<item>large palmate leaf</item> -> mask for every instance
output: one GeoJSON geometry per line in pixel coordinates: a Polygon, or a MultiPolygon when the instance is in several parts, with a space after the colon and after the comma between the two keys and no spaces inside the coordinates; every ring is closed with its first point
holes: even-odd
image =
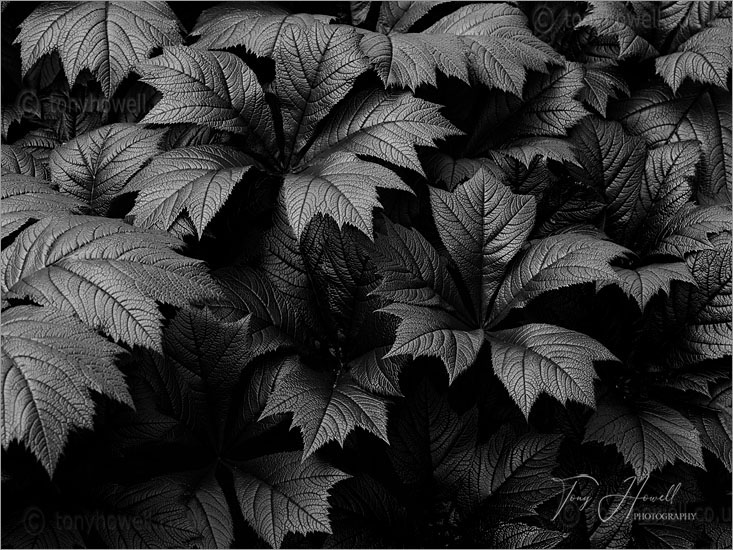
{"type": "Polygon", "coordinates": [[[304,449],[304,459],[333,439],[343,446],[346,436],[356,428],[362,428],[386,441],[387,437],[386,427],[387,419],[386,402],[378,396],[368,393],[355,384],[349,375],[336,374],[335,376],[325,372],[318,372],[303,365],[294,369],[278,382],[274,392],[268,398],[267,405],[262,413],[262,418],[275,414],[293,412],[293,426],[299,426],[303,435],[304,449]]]}
{"type": "Polygon", "coordinates": [[[601,343],[581,333],[546,324],[532,323],[517,328],[487,333],[487,339],[490,343],[493,369],[527,418],[540,393],[546,393],[564,403],[571,400],[593,407],[595,403],[594,387],[595,371],[593,365],[593,360],[617,360],[601,343]]]}
{"type": "Polygon", "coordinates": [[[640,90],[629,99],[617,103],[611,110],[611,115],[621,121],[630,133],[641,136],[650,147],[681,141],[697,140],[701,143],[702,158],[700,169],[701,180],[696,191],[696,197],[701,204],[730,203],[731,197],[731,107],[728,94],[721,89],[702,86],[684,85],[675,94],[665,85],[640,90]]]}
{"type": "Polygon", "coordinates": [[[498,88],[521,97],[527,69],[545,72],[547,63],[560,61],[560,56],[551,48],[532,34],[528,27],[526,18],[519,8],[503,3],[495,4],[472,4],[462,7],[441,19],[424,32],[431,34],[442,35],[446,34],[459,36],[464,45],[471,74],[475,80],[487,86],[498,88]]]}
{"type": "Polygon", "coordinates": [[[704,468],[699,434],[692,424],[677,411],[658,402],[649,400],[625,401],[611,394],[607,394],[599,399],[597,411],[591,416],[586,427],[584,442],[595,441],[608,445],[614,445],[625,459],[633,468],[636,475],[640,478],[644,478],[659,468],[678,459],[694,466],[704,468]]]}
{"type": "Polygon", "coordinates": [[[675,93],[686,78],[702,83],[711,84],[724,88],[727,84],[727,78],[731,68],[731,25],[730,10],[725,17],[720,17],[708,22],[706,27],[687,39],[677,47],[676,51],[659,57],[655,60],[657,72],[675,93]]]}
{"type": "Polygon", "coordinates": [[[371,237],[373,233],[372,223],[373,209],[380,206],[376,187],[395,189],[411,192],[410,188],[392,171],[382,166],[361,160],[355,154],[343,152],[332,155],[296,174],[286,174],[284,181],[282,194],[289,221],[295,233],[296,237],[300,238],[308,222],[318,214],[326,214],[332,217],[340,227],[349,224],[371,237]]]}
{"type": "Polygon", "coordinates": [[[385,357],[389,358],[400,355],[439,357],[446,365],[451,381],[473,363],[483,343],[483,331],[461,300],[455,282],[448,272],[444,262],[432,246],[419,233],[389,224],[387,236],[377,238],[374,258],[383,275],[383,280],[375,292],[380,296],[394,302],[381,310],[401,319],[393,346],[385,357]]]}
{"type": "Polygon", "coordinates": [[[27,446],[38,458],[45,469],[52,475],[65,445],[71,428],[93,428],[94,406],[91,390],[131,405],[132,401],[123,377],[114,364],[115,356],[124,351],[69,315],[53,309],[34,306],[16,306],[3,311],[2,358],[3,403],[2,408],[2,446],[6,449],[10,442],[16,440],[27,446]]]}
{"type": "Polygon", "coordinates": [[[209,223],[226,201],[236,185],[251,167],[251,161],[247,155],[234,148],[221,146],[200,145],[173,150],[154,157],[150,163],[125,187],[124,192],[140,191],[135,202],[135,206],[129,214],[133,219],[134,224],[145,228],[170,229],[184,209],[194,225],[199,239],[209,223]]]}
{"type": "Polygon", "coordinates": [[[51,306],[78,317],[87,324],[131,345],[137,344],[159,348],[161,340],[160,329],[161,316],[156,301],[182,306],[191,301],[212,295],[211,283],[201,262],[187,258],[173,251],[171,247],[180,246],[180,242],[166,233],[144,232],[117,220],[69,215],[61,217],[47,217],[27,228],[2,254],[4,273],[2,286],[6,297],[27,297],[41,305],[51,306]]]}
{"type": "Polygon", "coordinates": [[[471,136],[466,147],[467,156],[477,156],[493,150],[518,159],[527,167],[536,155],[559,160],[574,161],[574,154],[563,138],[571,128],[588,113],[575,97],[583,87],[584,70],[580,64],[568,63],[563,67],[553,70],[550,74],[536,75],[528,81],[521,96],[509,94],[491,94],[479,104],[480,110],[477,117],[467,121],[471,128],[471,136]]]}
{"type": "Polygon", "coordinates": [[[555,434],[525,434],[517,437],[509,427],[505,426],[492,436],[488,442],[477,446],[472,454],[469,468],[460,483],[459,501],[463,507],[470,509],[480,505],[490,499],[488,503],[494,513],[502,509],[505,516],[512,512],[523,515],[534,512],[537,506],[557,493],[559,488],[557,483],[553,481],[551,474],[557,462],[557,456],[563,437],[555,434]]]}
{"type": "Polygon", "coordinates": [[[396,165],[406,167],[421,173],[423,172],[414,146],[433,146],[435,140],[460,133],[452,124],[441,115],[438,105],[415,97],[409,93],[388,93],[379,89],[370,89],[355,93],[335,107],[304,158],[309,160],[316,156],[326,156],[337,150],[346,150],[357,154],[377,157],[396,165]]]}
{"type": "Polygon", "coordinates": [[[276,548],[280,547],[285,536],[289,532],[305,534],[315,532],[331,532],[327,501],[329,492],[338,481],[349,478],[346,474],[314,457],[301,461],[300,451],[265,456],[243,463],[238,463],[234,473],[234,480],[237,496],[244,518],[267,543],[276,548]]]}
{"type": "Polygon", "coordinates": [[[158,124],[191,123],[251,136],[269,152],[273,152],[275,139],[273,121],[265,99],[265,95],[253,71],[237,56],[223,52],[207,52],[181,46],[168,48],[162,54],[136,67],[142,80],[159,90],[164,95],[140,122],[158,124]]]}
{"type": "Polygon", "coordinates": [[[51,188],[51,183],[28,176],[24,176],[16,174],[3,174],[2,179],[2,185],[0,189],[0,205],[2,216],[0,224],[0,235],[3,239],[22,227],[31,220],[43,218],[47,216],[71,213],[78,214],[84,210],[85,204],[74,197],[66,196],[51,188]]]}
{"type": "Polygon", "coordinates": [[[178,20],[165,2],[140,2],[133,5],[117,2],[85,2],[81,3],[49,2],[37,7],[23,22],[16,42],[21,43],[21,54],[24,74],[45,54],[58,51],[69,83],[73,85],[82,69],[89,69],[101,85],[105,95],[109,98],[136,64],[146,59],[154,48],[181,43],[181,38],[178,20]]]}
{"type": "Polygon", "coordinates": [[[351,28],[329,26],[317,22],[308,28],[292,25],[287,25],[279,36],[275,54],[276,74],[273,88],[280,101],[286,158],[301,150],[312,139],[316,126],[350,90],[355,80],[368,66],[366,60],[358,46],[358,34],[351,28]]]}
{"type": "Polygon", "coordinates": [[[535,202],[533,197],[515,195],[509,188],[498,181],[487,170],[481,170],[451,193],[434,188],[430,189],[431,206],[440,237],[458,268],[464,283],[469,291],[474,308],[475,318],[483,322],[491,299],[497,291],[507,265],[519,250],[532,229],[535,213],[535,202]]]}
{"type": "Polygon", "coordinates": [[[56,148],[49,157],[49,170],[51,178],[61,191],[86,202],[94,212],[106,214],[114,197],[151,157],[160,151],[159,146],[165,131],[145,129],[133,124],[111,124],[83,135],[56,148]]]}
{"type": "Polygon", "coordinates": [[[523,307],[534,298],[547,291],[585,282],[606,281],[614,281],[618,278],[609,262],[623,253],[626,249],[611,242],[585,234],[566,233],[545,238],[536,242],[517,256],[496,294],[495,300],[488,321],[490,325],[494,325],[507,315],[510,309],[523,307]]]}

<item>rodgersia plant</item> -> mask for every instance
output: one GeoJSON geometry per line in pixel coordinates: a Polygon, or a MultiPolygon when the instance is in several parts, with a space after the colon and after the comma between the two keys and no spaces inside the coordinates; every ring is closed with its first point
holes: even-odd
{"type": "Polygon", "coordinates": [[[731,6],[725,2],[571,2],[515,3],[395,2],[271,3],[55,2],[3,3],[2,188],[2,537],[4,546],[214,547],[291,546],[368,547],[730,547],[731,403],[731,6]]]}

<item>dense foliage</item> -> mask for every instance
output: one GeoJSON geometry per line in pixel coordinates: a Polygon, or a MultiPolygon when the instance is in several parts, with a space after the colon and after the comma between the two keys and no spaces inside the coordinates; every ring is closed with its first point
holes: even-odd
{"type": "Polygon", "coordinates": [[[5,3],[2,14],[2,545],[8,547],[255,547],[259,546],[398,547],[731,547],[731,4],[727,2],[612,2],[475,3],[437,2],[225,3],[5,3]]]}

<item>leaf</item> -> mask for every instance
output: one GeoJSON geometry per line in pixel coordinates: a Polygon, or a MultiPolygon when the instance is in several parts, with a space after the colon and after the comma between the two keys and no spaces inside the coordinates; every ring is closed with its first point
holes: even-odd
{"type": "Polygon", "coordinates": [[[476,438],[477,411],[474,409],[460,416],[451,408],[445,395],[439,394],[427,380],[423,380],[398,413],[390,433],[390,457],[397,473],[405,484],[425,483],[433,479],[443,491],[455,490],[455,485],[463,476],[472,456],[476,438]]]}
{"type": "Polygon", "coordinates": [[[571,137],[580,169],[570,165],[569,169],[574,176],[590,187],[595,187],[604,194],[607,202],[607,224],[603,227],[611,237],[619,243],[627,244],[631,242],[642,219],[640,214],[646,205],[642,199],[641,190],[646,158],[646,151],[642,139],[625,134],[621,124],[592,117],[587,117],[571,131],[571,137]]]}
{"type": "Polygon", "coordinates": [[[150,163],[131,180],[123,192],[140,191],[129,215],[138,227],[168,230],[184,210],[193,221],[197,237],[201,238],[206,227],[224,204],[235,187],[250,169],[252,162],[248,156],[234,148],[212,145],[200,145],[173,150],[154,157],[150,163]]]}
{"type": "Polygon", "coordinates": [[[523,307],[534,298],[548,291],[586,282],[605,281],[616,281],[617,277],[609,262],[623,253],[625,249],[613,243],[589,235],[566,233],[545,238],[536,242],[517,256],[511,266],[498,291],[488,319],[489,326],[494,326],[507,315],[510,309],[523,307]]]}
{"type": "Polygon", "coordinates": [[[390,1],[381,3],[377,25],[377,31],[384,34],[393,33],[403,33],[408,30],[431,10],[435,7],[447,3],[444,1],[411,1],[403,2],[390,1]]]}
{"type": "Polygon", "coordinates": [[[272,57],[281,35],[288,26],[295,25],[306,28],[312,26],[316,20],[328,23],[332,17],[305,13],[289,15],[286,10],[273,3],[253,5],[248,3],[225,2],[203,11],[199,17],[191,35],[199,38],[193,47],[212,50],[227,49],[240,46],[260,57],[272,57]]]}
{"type": "Polygon", "coordinates": [[[657,23],[658,39],[660,43],[669,43],[668,51],[676,51],[681,44],[719,17],[724,17],[729,9],[725,2],[708,1],[691,4],[683,2],[671,2],[660,5],[657,23]]]}
{"type": "Polygon", "coordinates": [[[377,239],[374,254],[375,263],[383,275],[383,280],[375,293],[384,298],[394,302],[380,310],[401,319],[393,346],[384,359],[402,355],[439,357],[447,366],[450,382],[473,363],[483,343],[483,331],[471,317],[458,294],[455,283],[434,248],[416,231],[389,224],[387,237],[381,236],[377,239]]]}
{"type": "Polygon", "coordinates": [[[658,232],[651,248],[651,254],[667,254],[682,258],[688,253],[713,248],[709,236],[715,234],[730,230],[730,209],[718,206],[700,206],[690,203],[686,203],[670,217],[658,232]]]}
{"type": "Polygon", "coordinates": [[[692,185],[701,154],[699,142],[678,142],[662,145],[648,152],[645,171],[641,191],[641,201],[646,211],[638,244],[646,247],[653,243],[665,226],[692,198],[692,185]]]}
{"type": "Polygon", "coordinates": [[[614,99],[618,99],[620,94],[627,96],[631,93],[627,83],[618,70],[614,67],[595,66],[591,65],[585,67],[584,81],[585,87],[579,92],[579,99],[586,103],[598,112],[601,116],[605,118],[608,103],[610,98],[614,99]]]}
{"type": "Polygon", "coordinates": [[[3,310],[2,359],[3,401],[2,410],[2,445],[5,450],[13,439],[19,441],[34,453],[52,477],[71,430],[77,428],[92,428],[95,408],[91,390],[132,406],[132,401],[122,374],[115,367],[115,357],[124,350],[100,336],[73,317],[53,309],[21,305],[3,310]]]}
{"type": "Polygon", "coordinates": [[[641,136],[650,148],[679,141],[697,140],[701,143],[702,157],[700,168],[700,181],[696,190],[697,199],[702,204],[731,203],[731,107],[726,92],[720,89],[700,86],[684,85],[674,94],[666,85],[639,90],[629,99],[616,103],[610,111],[611,116],[620,120],[631,134],[641,136]]]}
{"type": "Polygon", "coordinates": [[[370,350],[351,360],[347,367],[356,383],[369,392],[389,396],[402,396],[399,381],[400,372],[407,362],[403,357],[385,357],[391,346],[385,345],[370,350]]]}
{"type": "Polygon", "coordinates": [[[320,372],[302,365],[285,376],[278,384],[268,399],[266,408],[262,413],[261,418],[276,414],[293,412],[293,426],[297,426],[301,429],[304,445],[303,459],[307,459],[311,454],[330,441],[337,441],[342,447],[348,434],[356,428],[362,428],[387,442],[387,418],[386,403],[382,398],[366,392],[354,383],[349,375],[320,372]]]}
{"type": "Polygon", "coordinates": [[[519,523],[505,523],[496,528],[491,531],[491,546],[497,548],[513,548],[517,549],[526,548],[554,548],[566,538],[568,534],[559,531],[551,530],[540,527],[519,523]]]}
{"type": "Polygon", "coordinates": [[[714,456],[718,458],[728,471],[731,471],[731,454],[733,447],[731,439],[731,384],[729,378],[713,385],[709,397],[694,400],[695,407],[689,410],[686,415],[696,428],[700,435],[702,447],[710,451],[714,456]]]}
{"type": "Polygon", "coordinates": [[[181,40],[179,24],[172,10],[163,2],[144,2],[131,6],[115,2],[69,4],[56,2],[43,4],[35,9],[21,24],[21,30],[15,42],[21,44],[21,55],[24,74],[45,54],[58,50],[69,84],[73,85],[82,70],[89,69],[101,85],[103,93],[109,98],[136,64],[146,59],[155,48],[178,44],[181,40]]]}
{"type": "Polygon", "coordinates": [[[371,8],[371,1],[358,0],[349,2],[350,6],[350,18],[352,26],[357,26],[363,24],[369,16],[369,12],[371,8]]]}
{"type": "Polygon", "coordinates": [[[477,446],[472,454],[470,467],[460,483],[459,502],[464,509],[474,510],[485,502],[496,509],[504,508],[503,513],[523,515],[534,514],[535,508],[558,492],[557,486],[552,480],[552,471],[556,465],[562,436],[555,434],[540,434],[532,433],[516,436],[508,426],[503,426],[485,443],[477,446]]]}
{"type": "Polygon", "coordinates": [[[199,543],[200,535],[195,529],[192,513],[185,502],[185,480],[179,475],[153,477],[147,481],[126,486],[116,485],[103,486],[100,509],[86,515],[85,520],[96,527],[102,540],[111,548],[158,548],[171,545],[187,549],[199,543]]]}
{"type": "Polygon", "coordinates": [[[395,189],[411,192],[409,187],[392,171],[376,164],[363,161],[351,153],[337,153],[296,174],[286,174],[282,191],[288,218],[297,238],[300,238],[308,222],[319,213],[331,216],[340,228],[348,223],[372,238],[373,233],[372,210],[380,205],[376,187],[395,189]]]}
{"type": "Polygon", "coordinates": [[[705,84],[712,84],[726,89],[728,75],[731,69],[731,24],[730,17],[713,20],[708,26],[692,36],[678,47],[675,53],[661,56],[655,60],[656,71],[672,89],[675,93],[686,78],[705,84]]]}
{"type": "Polygon", "coordinates": [[[490,302],[497,290],[509,262],[517,254],[532,228],[536,209],[534,198],[516,195],[508,188],[494,178],[485,170],[480,170],[452,193],[430,188],[430,200],[434,218],[441,240],[456,263],[462,279],[471,296],[475,317],[483,323],[490,302]]]}
{"type": "Polygon", "coordinates": [[[469,81],[466,55],[463,44],[459,37],[445,34],[435,35],[415,33],[404,34],[394,33],[387,35],[366,31],[360,31],[363,35],[361,46],[364,53],[370,60],[386,87],[395,86],[410,89],[414,92],[419,86],[426,84],[433,86],[437,86],[437,70],[448,76],[455,77],[465,82],[469,81]]]}
{"type": "Polygon", "coordinates": [[[203,546],[211,548],[225,548],[230,546],[234,539],[234,529],[233,522],[224,491],[216,479],[213,470],[208,470],[203,475],[197,471],[193,476],[193,483],[187,487],[190,497],[187,504],[193,516],[195,525],[195,531],[201,534],[201,541],[203,546]]]}
{"type": "Polygon", "coordinates": [[[546,72],[546,65],[551,62],[557,62],[561,59],[549,46],[533,35],[528,27],[526,18],[518,7],[503,4],[469,4],[444,17],[424,32],[435,34],[451,34],[460,36],[466,48],[472,78],[484,85],[512,93],[521,97],[527,69],[535,71],[546,72]]]}
{"type": "Polygon", "coordinates": [[[613,268],[618,276],[617,283],[624,293],[636,301],[639,307],[643,311],[651,299],[661,291],[669,296],[672,280],[683,281],[694,284],[694,280],[684,262],[672,262],[670,263],[654,263],[631,269],[617,267],[613,268]]]}
{"type": "Polygon", "coordinates": [[[410,168],[422,174],[422,169],[414,146],[433,147],[436,140],[461,132],[440,114],[439,106],[415,97],[409,93],[392,94],[375,88],[352,94],[334,108],[305,157],[307,162],[317,157],[323,158],[337,151],[344,151],[379,158],[395,165],[410,168]]]}
{"type": "Polygon", "coordinates": [[[240,58],[231,53],[200,51],[189,47],[180,46],[165,49],[163,54],[137,66],[142,81],[159,90],[163,96],[144,117],[140,123],[162,124],[191,123],[254,137],[254,144],[263,147],[266,152],[275,152],[274,126],[264,93],[255,74],[240,58]]]}
{"type": "Polygon", "coordinates": [[[642,60],[659,55],[657,51],[641,34],[645,19],[648,14],[644,14],[645,6],[599,1],[591,2],[591,8],[575,28],[588,27],[592,28],[597,36],[601,38],[611,38],[617,43],[618,50],[612,58],[612,62],[621,61],[632,58],[642,60]]]}
{"type": "Polygon", "coordinates": [[[530,79],[521,95],[491,93],[485,100],[481,98],[480,109],[476,117],[469,121],[472,129],[470,138],[466,146],[466,156],[480,156],[482,152],[495,151],[516,158],[528,166],[535,156],[539,155],[557,160],[574,161],[573,152],[561,138],[567,135],[568,130],[588,114],[579,101],[574,99],[583,87],[584,70],[580,64],[567,63],[565,67],[556,69],[549,74],[536,76],[530,79]]]}
{"type": "Polygon", "coordinates": [[[37,177],[41,179],[46,179],[46,171],[43,164],[22,148],[13,145],[3,144],[1,148],[2,158],[2,174],[17,174],[37,177]]]}
{"type": "Polygon", "coordinates": [[[29,298],[39,304],[56,308],[68,314],[77,316],[88,325],[101,330],[116,340],[160,349],[160,323],[162,318],[157,306],[158,301],[180,306],[212,294],[211,283],[201,262],[187,258],[173,251],[171,247],[180,246],[180,242],[165,233],[144,232],[116,220],[71,215],[60,217],[47,217],[28,228],[1,254],[4,271],[3,289],[6,297],[29,298]]]}
{"type": "Polygon", "coordinates": [[[0,204],[2,215],[0,234],[4,239],[33,219],[40,219],[52,215],[72,213],[76,214],[81,213],[85,206],[82,202],[72,197],[66,196],[50,188],[52,183],[27,176],[12,174],[5,174],[2,178],[1,196],[2,200],[0,204]]]}
{"type": "Polygon", "coordinates": [[[486,333],[491,346],[492,364],[497,375],[527,418],[540,393],[546,393],[563,403],[572,400],[592,407],[596,404],[593,385],[596,375],[593,365],[593,360],[618,360],[602,344],[584,334],[548,324],[532,323],[517,328],[486,333]]]}
{"type": "Polygon", "coordinates": [[[49,157],[49,171],[52,179],[59,187],[61,191],[86,202],[96,212],[106,215],[113,199],[148,160],[160,151],[159,146],[165,131],[145,129],[133,124],[113,124],[94,130],[56,148],[49,157]]]}
{"type": "Polygon", "coordinates": [[[301,463],[301,452],[289,452],[265,456],[239,464],[234,471],[235,490],[245,519],[266,542],[276,548],[280,547],[287,532],[301,533],[322,532],[331,533],[331,525],[328,515],[327,495],[337,482],[351,477],[312,456],[301,463]]]}
{"type": "Polygon", "coordinates": [[[615,445],[626,461],[632,466],[637,477],[644,478],[667,463],[674,463],[677,459],[697,467],[704,468],[700,438],[693,425],[677,411],[659,402],[647,400],[623,401],[609,393],[599,398],[597,409],[587,422],[584,443],[596,441],[606,445],[615,445]]]}
{"type": "Polygon", "coordinates": [[[275,54],[276,73],[273,89],[280,102],[286,154],[291,157],[301,151],[314,136],[316,126],[351,89],[356,78],[367,69],[366,60],[358,46],[358,34],[351,28],[329,26],[316,22],[306,30],[296,25],[286,26],[278,38],[275,54]]]}

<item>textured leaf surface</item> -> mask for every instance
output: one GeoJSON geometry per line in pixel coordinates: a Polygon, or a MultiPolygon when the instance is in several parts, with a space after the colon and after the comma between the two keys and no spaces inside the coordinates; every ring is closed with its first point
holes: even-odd
{"type": "Polygon", "coordinates": [[[624,458],[633,468],[636,475],[642,478],[668,463],[673,463],[678,459],[694,466],[704,468],[700,438],[693,425],[677,411],[655,401],[624,402],[610,394],[599,400],[598,407],[586,426],[584,442],[595,441],[608,445],[615,445],[624,458]]]}
{"type": "Polygon", "coordinates": [[[487,498],[492,497],[491,502],[499,508],[503,506],[519,511],[523,515],[533,512],[538,505],[557,493],[557,484],[552,481],[551,473],[557,462],[557,457],[562,437],[555,434],[527,434],[516,437],[509,427],[504,427],[494,434],[489,441],[476,447],[472,457],[470,466],[460,485],[459,501],[464,507],[471,509],[485,502],[487,498]]]}
{"type": "Polygon", "coordinates": [[[368,66],[365,58],[359,47],[359,37],[352,28],[328,26],[317,22],[307,29],[296,25],[286,26],[279,38],[275,54],[276,74],[273,88],[280,101],[283,129],[287,154],[292,154],[301,150],[312,139],[317,124],[351,89],[355,80],[368,66]]]}
{"type": "Polygon", "coordinates": [[[689,253],[712,248],[710,236],[725,231],[730,231],[731,225],[731,215],[729,209],[719,206],[700,206],[690,203],[686,203],[667,219],[665,224],[658,232],[651,248],[652,252],[658,254],[667,254],[682,257],[689,253]]]}
{"type": "Polygon", "coordinates": [[[676,52],[659,57],[655,61],[657,72],[675,92],[687,78],[706,84],[712,84],[726,89],[728,75],[731,70],[731,21],[730,17],[713,20],[708,26],[697,33],[680,45],[676,52]]]}
{"type": "Polygon", "coordinates": [[[673,262],[671,263],[657,263],[641,266],[634,269],[614,268],[619,279],[617,283],[625,293],[636,301],[642,312],[652,297],[661,292],[669,295],[672,280],[683,281],[694,284],[694,279],[684,262],[673,262]]]}
{"type": "Polygon", "coordinates": [[[286,533],[291,532],[306,534],[314,532],[331,532],[327,501],[329,492],[335,483],[350,476],[312,456],[301,463],[301,452],[291,452],[270,455],[239,464],[235,472],[235,487],[244,518],[268,544],[276,548],[280,547],[286,533]]]}
{"type": "Polygon", "coordinates": [[[377,30],[381,33],[403,33],[408,30],[432,9],[441,4],[445,4],[445,1],[390,1],[381,3],[377,25],[377,30]]]}
{"type": "Polygon", "coordinates": [[[111,548],[156,548],[172,545],[183,548],[189,548],[200,543],[200,534],[195,532],[190,510],[185,502],[184,485],[185,481],[179,476],[165,476],[128,486],[112,485],[104,488],[102,510],[95,511],[84,519],[95,524],[103,541],[111,548]]]}
{"type": "Polygon", "coordinates": [[[458,266],[463,281],[471,296],[477,319],[483,322],[490,301],[497,291],[507,265],[520,249],[532,229],[535,212],[535,202],[532,197],[515,195],[509,188],[498,181],[487,170],[482,170],[451,193],[434,188],[430,189],[431,207],[441,240],[458,266]]]}
{"type": "Polygon", "coordinates": [[[439,394],[428,381],[423,381],[410,396],[404,408],[398,413],[394,426],[390,431],[390,456],[397,472],[405,483],[411,484],[433,479],[445,490],[455,489],[455,483],[462,478],[468,466],[475,446],[477,415],[475,409],[460,416],[451,408],[445,395],[439,394]]]}
{"type": "Polygon", "coordinates": [[[165,233],[143,232],[119,221],[82,216],[47,217],[25,230],[2,254],[4,269],[3,287],[8,297],[28,297],[42,305],[51,306],[78,317],[87,324],[131,345],[160,347],[160,315],[156,301],[182,306],[190,300],[202,298],[211,294],[211,284],[201,262],[179,255],[170,248],[181,244],[165,233]]]}
{"type": "Polygon", "coordinates": [[[126,187],[123,191],[140,191],[135,202],[135,206],[129,214],[139,227],[169,230],[184,209],[193,221],[197,236],[201,237],[206,227],[226,201],[236,185],[244,176],[252,165],[248,156],[236,149],[222,146],[201,145],[173,150],[155,157],[126,187]]]}
{"type": "Polygon", "coordinates": [[[590,9],[583,18],[577,27],[591,27],[600,38],[610,38],[615,41],[618,47],[612,58],[614,62],[632,58],[645,59],[658,55],[657,51],[641,34],[645,19],[644,6],[628,6],[622,3],[596,1],[591,3],[590,9]]]}
{"type": "Polygon", "coordinates": [[[604,229],[619,242],[626,244],[632,239],[641,220],[640,213],[646,205],[642,201],[641,189],[645,166],[646,154],[643,140],[625,133],[620,123],[604,121],[598,118],[586,117],[571,133],[571,138],[581,170],[570,167],[571,171],[581,181],[603,193],[607,202],[607,221],[604,229]]]}
{"type": "Polygon", "coordinates": [[[187,489],[191,494],[188,505],[194,518],[196,529],[201,535],[201,541],[205,547],[214,548],[223,548],[228,547],[232,544],[234,537],[234,529],[230,511],[227,505],[226,496],[221,486],[215,477],[213,472],[209,471],[201,477],[196,477],[193,484],[187,489]]]}
{"type": "Polygon", "coordinates": [[[36,177],[43,179],[47,177],[45,168],[42,163],[23,148],[7,144],[3,144],[1,148],[1,165],[2,174],[18,174],[36,177]]]}
{"type": "Polygon", "coordinates": [[[628,131],[643,138],[650,147],[681,141],[697,140],[701,143],[702,159],[700,167],[701,181],[697,190],[697,197],[701,204],[731,203],[731,106],[727,92],[714,88],[685,85],[675,95],[666,85],[640,90],[629,99],[616,104],[609,114],[620,119],[628,131]]]}
{"type": "Polygon", "coordinates": [[[437,70],[448,76],[455,77],[465,82],[469,80],[465,48],[459,37],[445,34],[435,35],[414,33],[404,34],[395,33],[387,35],[362,30],[363,36],[361,43],[362,49],[373,65],[386,87],[393,86],[408,88],[414,91],[420,86],[425,84],[437,86],[437,70]]]}
{"type": "Polygon", "coordinates": [[[28,447],[38,458],[45,469],[52,475],[65,445],[70,431],[76,428],[93,428],[94,406],[90,390],[133,405],[123,377],[114,364],[115,356],[125,351],[96,333],[71,316],[53,309],[34,306],[16,306],[3,311],[2,357],[3,398],[2,413],[2,444],[5,449],[14,439],[28,447]]]}
{"type": "Polygon", "coordinates": [[[489,324],[495,324],[507,314],[509,309],[523,307],[532,299],[547,291],[585,282],[602,281],[615,281],[617,276],[609,264],[610,260],[620,255],[625,250],[616,244],[587,235],[567,233],[545,238],[537,242],[518,255],[498,290],[489,319],[489,324]]]}
{"type": "Polygon", "coordinates": [[[326,372],[319,372],[304,366],[300,366],[292,371],[280,381],[268,399],[267,405],[261,416],[263,418],[271,415],[289,412],[293,413],[293,426],[298,426],[303,436],[304,446],[304,459],[330,441],[337,441],[342,447],[347,435],[356,428],[362,428],[387,442],[387,417],[386,402],[378,396],[368,393],[355,384],[349,375],[340,375],[334,376],[326,372]]]}
{"type": "Polygon", "coordinates": [[[95,212],[106,214],[113,199],[150,158],[160,151],[159,146],[164,133],[162,130],[148,130],[132,124],[113,124],[94,130],[56,148],[49,157],[49,172],[54,183],[58,185],[61,191],[86,202],[95,212]]]}
{"type": "Polygon", "coordinates": [[[471,137],[466,147],[468,156],[477,156],[485,151],[495,150],[518,159],[528,166],[536,155],[559,160],[574,160],[573,152],[563,139],[569,130],[588,113],[575,97],[583,87],[583,67],[575,63],[567,63],[565,67],[553,70],[550,74],[534,76],[526,85],[522,95],[502,94],[492,94],[480,102],[481,108],[476,119],[468,121],[472,128],[471,137]]]}
{"type": "Polygon", "coordinates": [[[531,548],[554,548],[567,537],[567,534],[562,532],[520,523],[513,523],[509,524],[503,524],[491,531],[491,541],[492,547],[501,548],[514,548],[518,549],[531,548]]]}
{"type": "Polygon", "coordinates": [[[253,135],[256,141],[264,145],[265,150],[274,151],[274,126],[264,93],[254,73],[241,59],[230,53],[201,51],[186,47],[173,47],[167,49],[160,55],[137,67],[141,80],[159,90],[164,95],[140,122],[158,124],[192,123],[246,135],[253,135]]]}
{"type": "Polygon", "coordinates": [[[68,80],[73,85],[82,69],[90,69],[99,82],[106,97],[110,97],[136,64],[146,59],[154,48],[180,43],[181,39],[178,20],[165,2],[140,2],[133,5],[116,2],[89,2],[81,3],[49,2],[38,7],[23,22],[16,42],[21,43],[21,54],[24,74],[45,54],[58,51],[68,80]]]}
{"type": "Polygon", "coordinates": [[[373,233],[372,210],[380,205],[376,187],[404,190],[410,192],[410,188],[392,171],[376,164],[363,161],[351,153],[338,153],[296,174],[286,174],[283,186],[283,197],[289,221],[299,239],[308,223],[316,214],[326,214],[332,217],[341,228],[344,224],[352,225],[371,238],[373,233]]]}
{"type": "Polygon", "coordinates": [[[491,346],[492,363],[494,371],[527,418],[533,405],[541,393],[546,393],[563,403],[572,400],[592,407],[596,404],[593,383],[596,377],[593,360],[616,360],[605,347],[595,340],[581,333],[546,324],[532,323],[518,328],[486,333],[491,346]]]}
{"type": "Polygon", "coordinates": [[[355,93],[335,107],[304,159],[309,160],[316,156],[323,157],[335,151],[345,151],[380,158],[396,165],[410,168],[422,174],[422,169],[415,150],[415,146],[434,147],[434,141],[460,132],[440,114],[439,106],[415,97],[409,93],[393,94],[377,89],[355,93]]]}
{"type": "Polygon", "coordinates": [[[459,35],[466,48],[471,73],[474,79],[487,86],[497,88],[521,96],[527,69],[536,71],[545,72],[547,63],[560,60],[558,56],[549,46],[533,35],[527,26],[526,17],[517,7],[503,4],[471,4],[462,7],[443,18],[426,30],[425,33],[459,35]]]}
{"type": "Polygon", "coordinates": [[[0,204],[2,215],[0,234],[3,239],[33,219],[40,219],[50,215],[56,215],[70,213],[80,213],[85,206],[82,202],[72,197],[64,195],[51,188],[51,183],[31,177],[14,174],[5,174],[2,178],[2,187],[0,193],[2,200],[0,204]]]}

